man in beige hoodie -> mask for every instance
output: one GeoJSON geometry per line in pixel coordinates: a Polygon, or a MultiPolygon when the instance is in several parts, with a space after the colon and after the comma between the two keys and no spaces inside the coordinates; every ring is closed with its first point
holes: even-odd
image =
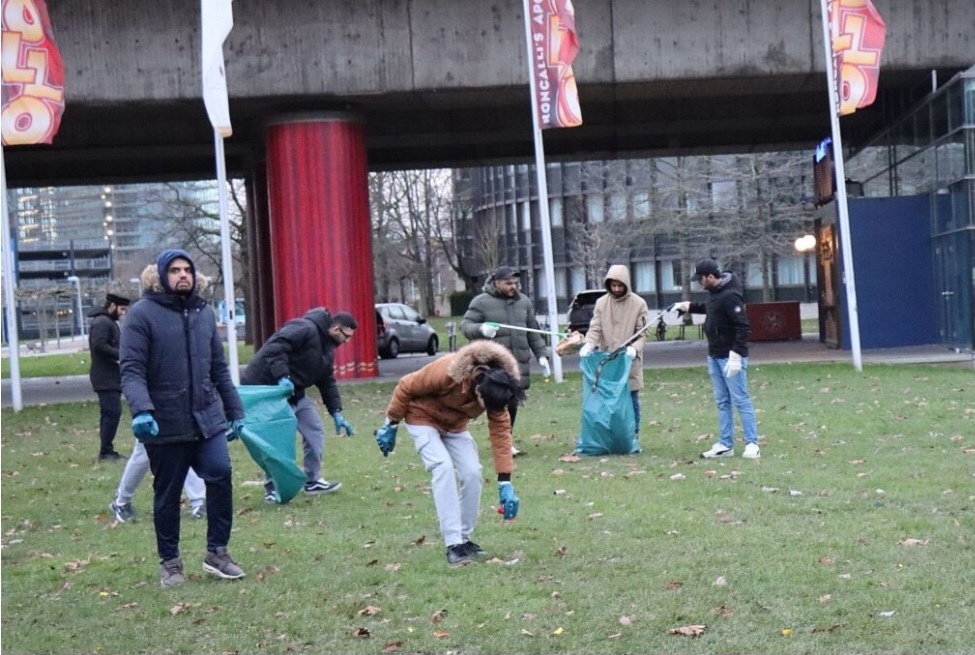
{"type": "MultiPolygon", "coordinates": [[[[646,301],[631,290],[630,277],[627,267],[623,265],[611,265],[603,281],[608,293],[597,300],[591,322],[580,355],[583,359],[595,349],[611,351],[619,347],[636,333],[646,328],[648,324],[648,307],[646,301]]],[[[640,411],[639,392],[643,387],[642,356],[646,335],[642,335],[628,347],[628,353],[633,357],[628,381],[633,405],[637,437],[640,430],[640,411]]]]}

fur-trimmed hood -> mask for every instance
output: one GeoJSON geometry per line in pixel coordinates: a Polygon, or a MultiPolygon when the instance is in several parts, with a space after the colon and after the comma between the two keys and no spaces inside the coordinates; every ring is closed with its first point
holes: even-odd
{"type": "Polygon", "coordinates": [[[477,367],[484,366],[494,368],[502,367],[510,373],[516,380],[521,378],[518,363],[508,349],[491,341],[479,340],[462,347],[457,352],[447,371],[450,378],[459,383],[468,380],[477,367]]]}
{"type": "MultiPolygon", "coordinates": [[[[140,278],[143,290],[159,293],[166,293],[159,276],[157,264],[148,264],[141,274],[140,278]]],[[[195,292],[198,294],[202,294],[209,284],[208,278],[197,270],[195,292]]]]}

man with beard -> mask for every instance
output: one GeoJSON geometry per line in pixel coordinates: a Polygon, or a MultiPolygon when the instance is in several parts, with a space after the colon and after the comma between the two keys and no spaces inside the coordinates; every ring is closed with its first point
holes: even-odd
{"type": "Polygon", "coordinates": [[[187,251],[174,249],[161,252],[155,266],[148,266],[141,275],[143,291],[140,301],[134,304],[124,324],[120,340],[122,388],[131,409],[133,434],[145,445],[154,479],[153,516],[158,554],[161,561],[161,582],[166,588],[186,582],[179,549],[181,489],[191,466],[206,484],[207,547],[202,570],[223,579],[238,579],[246,575],[227,552],[233,522],[232,471],[227,441],[237,438],[243,428],[244,410],[226,363],[213,309],[200,296],[207,279],[197,272],[187,251]]]}
{"type": "Polygon", "coordinates": [[[99,430],[100,442],[99,461],[118,461],[124,458],[114,448],[114,440],[121,417],[121,379],[119,361],[120,328],[118,323],[120,318],[124,316],[130,303],[128,298],[108,292],[104,306],[93,311],[89,335],[89,347],[91,355],[90,379],[92,387],[98,396],[100,411],[100,421],[99,430]]]}
{"type": "MultiPolygon", "coordinates": [[[[615,350],[639,331],[645,330],[648,323],[648,308],[646,300],[631,291],[630,276],[627,267],[622,265],[612,265],[604,278],[604,285],[608,292],[597,300],[584,344],[580,352],[580,358],[585,358],[595,349],[606,351],[615,350]]],[[[628,381],[634,413],[636,433],[639,437],[641,412],[639,393],[643,386],[643,371],[642,358],[646,335],[642,331],[640,337],[627,347],[627,355],[632,359],[628,381]]]]}

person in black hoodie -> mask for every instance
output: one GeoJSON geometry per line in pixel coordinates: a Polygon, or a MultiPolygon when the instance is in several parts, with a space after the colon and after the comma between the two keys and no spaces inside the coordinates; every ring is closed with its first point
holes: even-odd
{"type": "MultiPolygon", "coordinates": [[[[280,385],[292,392],[289,402],[296,417],[303,444],[303,468],[307,479],[303,490],[310,495],[331,493],[340,490],[341,482],[326,480],[320,476],[325,434],[321,419],[317,409],[305,393],[306,388],[313,385],[318,387],[323,401],[335,424],[335,434],[339,435],[344,430],[348,436],[354,436],[353,428],[342,414],[342,403],[334,375],[335,348],[352,338],[358,325],[354,317],[343,311],[332,316],[325,307],[309,310],[304,317],[287,322],[267,340],[254,356],[241,377],[242,385],[280,385]]],[[[265,501],[275,502],[279,500],[272,482],[266,481],[265,501]]]]}
{"type": "Polygon", "coordinates": [[[189,254],[181,249],[163,250],[155,265],[148,266],[141,275],[143,293],[128,313],[121,332],[120,357],[122,388],[131,410],[133,435],[145,445],[154,479],[153,519],[161,565],[161,582],[166,588],[186,582],[179,549],[181,488],[191,466],[204,481],[206,489],[207,529],[203,571],[224,579],[238,579],[246,575],[227,551],[233,523],[232,468],[227,442],[238,437],[243,428],[244,410],[224,356],[223,344],[217,330],[214,311],[199,294],[207,279],[198,273],[189,254]]]}
{"type": "Polygon", "coordinates": [[[120,318],[124,316],[130,303],[128,298],[108,292],[104,307],[95,309],[90,315],[92,320],[89,335],[89,348],[91,355],[91,365],[89,375],[92,387],[98,396],[100,411],[100,423],[99,428],[100,442],[99,461],[119,461],[124,457],[114,449],[114,441],[121,418],[121,380],[119,358],[120,329],[118,323],[120,318]]]}
{"type": "Polygon", "coordinates": [[[673,304],[667,310],[682,313],[706,313],[704,330],[708,340],[708,371],[712,381],[719,423],[719,441],[701,455],[704,459],[734,456],[734,421],[733,410],[737,409],[746,445],[741,456],[748,459],[760,458],[755,412],[748,388],[747,376],[749,324],[740,281],[732,272],[721,272],[715,259],[706,258],[697,262],[693,276],[709,294],[707,302],[684,301],[673,304]]]}

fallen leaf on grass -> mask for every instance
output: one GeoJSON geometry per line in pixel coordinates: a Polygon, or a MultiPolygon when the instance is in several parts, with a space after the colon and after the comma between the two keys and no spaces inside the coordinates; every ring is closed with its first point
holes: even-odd
{"type": "Polygon", "coordinates": [[[930,541],[928,539],[922,540],[914,538],[908,538],[898,542],[905,547],[914,547],[923,545],[927,545],[930,541]]]}
{"type": "Polygon", "coordinates": [[[680,636],[684,636],[697,637],[704,633],[706,629],[706,625],[688,625],[675,628],[669,630],[668,634],[680,636]]]}
{"type": "Polygon", "coordinates": [[[378,607],[370,605],[360,610],[356,613],[360,616],[373,616],[381,612],[381,609],[378,607]]]}
{"type": "Polygon", "coordinates": [[[668,581],[665,585],[665,590],[676,590],[682,587],[682,583],[678,581],[668,581]]]}
{"type": "Polygon", "coordinates": [[[568,454],[570,455],[565,455],[559,458],[559,461],[572,463],[581,461],[581,456],[574,454],[568,454]]]}
{"type": "Polygon", "coordinates": [[[444,617],[446,617],[448,613],[448,609],[443,609],[434,613],[431,617],[431,623],[436,624],[434,625],[441,623],[444,617]]]}
{"type": "Polygon", "coordinates": [[[564,628],[562,627],[558,627],[557,629],[552,632],[552,635],[558,636],[564,633],[564,628]]]}
{"type": "Polygon", "coordinates": [[[723,605],[712,609],[712,613],[720,616],[725,618],[729,618],[734,615],[734,611],[730,608],[723,605]]]}
{"type": "Polygon", "coordinates": [[[792,633],[792,629],[790,628],[786,628],[781,630],[781,634],[785,637],[791,637],[792,633]]]}
{"type": "Polygon", "coordinates": [[[65,563],[65,568],[70,571],[76,572],[82,569],[91,562],[92,555],[89,555],[86,559],[69,562],[65,563]]]}
{"type": "Polygon", "coordinates": [[[385,568],[385,570],[391,572],[395,572],[399,570],[403,564],[399,563],[389,563],[385,568]]]}
{"type": "Polygon", "coordinates": [[[826,628],[815,627],[811,630],[812,634],[825,632],[832,633],[844,626],[846,624],[840,623],[836,623],[826,628]]]}
{"type": "Polygon", "coordinates": [[[892,610],[890,611],[885,611],[879,612],[878,616],[884,618],[888,618],[892,617],[895,613],[896,612],[892,610]]]}
{"type": "Polygon", "coordinates": [[[563,546],[560,546],[555,552],[555,556],[562,558],[566,556],[567,552],[567,547],[563,546]]]}
{"type": "Polygon", "coordinates": [[[398,650],[403,646],[403,641],[397,640],[385,644],[382,650],[382,653],[389,653],[394,652],[398,650]]]}
{"type": "Polygon", "coordinates": [[[171,616],[175,616],[184,612],[192,606],[191,604],[187,603],[178,603],[169,609],[171,616]]]}
{"type": "Polygon", "coordinates": [[[632,624],[633,621],[632,617],[628,616],[621,616],[619,619],[619,623],[622,625],[628,626],[632,624]]]}
{"type": "Polygon", "coordinates": [[[623,633],[618,632],[613,634],[612,634],[607,637],[609,639],[617,639],[621,637],[623,633]]]}
{"type": "Polygon", "coordinates": [[[355,629],[352,633],[352,637],[356,639],[362,639],[372,637],[370,632],[367,628],[361,627],[355,629]]]}
{"type": "Polygon", "coordinates": [[[520,632],[521,635],[533,637],[535,635],[534,634],[526,629],[522,628],[520,632]]]}
{"type": "Polygon", "coordinates": [[[831,601],[832,599],[832,595],[830,594],[826,594],[820,597],[819,597],[818,601],[821,603],[827,603],[831,601]]]}
{"type": "Polygon", "coordinates": [[[826,566],[830,566],[834,563],[833,559],[827,556],[822,556],[819,560],[819,564],[826,566]]]}
{"type": "Polygon", "coordinates": [[[855,459],[857,460],[852,460],[848,463],[855,466],[864,464],[867,460],[859,459],[855,459]]]}
{"type": "Polygon", "coordinates": [[[418,546],[422,545],[425,541],[426,540],[426,536],[425,535],[421,535],[420,537],[413,542],[413,545],[418,546]]]}
{"type": "Polygon", "coordinates": [[[447,637],[451,634],[447,631],[439,630],[432,633],[435,638],[442,639],[447,637]]]}
{"type": "Polygon", "coordinates": [[[587,520],[592,520],[603,517],[603,514],[600,512],[596,512],[598,513],[594,513],[587,516],[587,520]]]}
{"type": "Polygon", "coordinates": [[[712,585],[717,586],[725,586],[728,584],[726,578],[723,576],[719,576],[712,585]]]}

